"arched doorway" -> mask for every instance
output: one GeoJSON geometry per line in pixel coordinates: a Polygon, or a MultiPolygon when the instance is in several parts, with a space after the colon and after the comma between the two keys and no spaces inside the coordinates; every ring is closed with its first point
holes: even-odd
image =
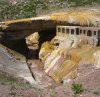
{"type": "Polygon", "coordinates": [[[100,30],[98,30],[98,37],[97,35],[98,39],[98,46],[100,46],[100,30]]]}
{"type": "Polygon", "coordinates": [[[87,36],[92,36],[92,31],[90,30],[87,31],[87,36]]]}

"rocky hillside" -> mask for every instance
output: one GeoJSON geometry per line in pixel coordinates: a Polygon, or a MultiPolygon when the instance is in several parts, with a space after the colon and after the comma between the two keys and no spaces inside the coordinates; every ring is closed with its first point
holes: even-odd
{"type": "Polygon", "coordinates": [[[100,1],[100,0],[0,0],[0,21],[5,20],[14,19],[23,18],[27,18],[42,14],[47,14],[48,12],[55,11],[59,9],[63,9],[64,7],[64,9],[72,7],[85,6],[90,5],[88,6],[92,6],[93,4],[93,6],[98,3],[99,5],[100,1]]]}

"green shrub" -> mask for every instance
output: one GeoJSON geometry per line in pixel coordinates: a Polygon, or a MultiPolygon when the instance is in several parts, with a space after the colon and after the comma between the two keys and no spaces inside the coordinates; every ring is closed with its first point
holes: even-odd
{"type": "Polygon", "coordinates": [[[91,5],[94,5],[94,3],[100,3],[100,0],[69,0],[69,4],[73,2],[74,3],[76,4],[73,6],[74,5],[69,5],[73,7],[80,6],[91,5]]]}
{"type": "Polygon", "coordinates": [[[84,90],[82,86],[82,84],[78,84],[74,83],[72,85],[72,89],[74,92],[74,94],[79,94],[83,92],[84,90]]]}
{"type": "Polygon", "coordinates": [[[53,89],[50,95],[50,97],[56,97],[57,95],[55,91],[53,89]]]}
{"type": "Polygon", "coordinates": [[[75,7],[79,6],[92,5],[95,3],[100,3],[100,0],[67,0],[69,1],[65,0],[22,0],[22,2],[20,1],[14,4],[15,3],[8,2],[11,0],[0,0],[0,21],[15,19],[24,18],[28,18],[33,17],[42,12],[42,13],[44,12],[45,14],[45,11],[51,11],[67,7],[75,7]]]}
{"type": "Polygon", "coordinates": [[[0,21],[5,20],[15,19],[22,18],[28,18],[33,17],[37,15],[37,12],[38,8],[45,9],[47,8],[46,4],[43,2],[40,1],[42,0],[29,0],[21,2],[18,2],[14,4],[11,3],[7,0],[0,0],[0,21]]]}

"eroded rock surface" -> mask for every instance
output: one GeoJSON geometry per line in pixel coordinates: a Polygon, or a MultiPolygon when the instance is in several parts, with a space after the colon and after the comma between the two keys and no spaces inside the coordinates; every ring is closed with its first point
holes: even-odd
{"type": "Polygon", "coordinates": [[[37,40],[39,40],[39,36],[38,32],[36,32],[26,38],[26,42],[28,46],[32,46],[38,48],[39,41],[37,40]]]}
{"type": "Polygon", "coordinates": [[[97,50],[98,51],[100,50],[99,46],[96,50],[94,43],[93,39],[87,36],[79,36],[69,35],[65,37],[57,37],[56,35],[55,39],[52,40],[50,44],[50,42],[42,45],[39,55],[41,60],[43,61],[44,65],[44,69],[47,74],[53,78],[56,83],[60,83],[63,79],[67,78],[71,78],[74,74],[74,78],[76,75],[74,71],[77,71],[77,69],[79,62],[80,62],[85,59],[88,60],[89,65],[90,64],[94,64],[93,53],[97,50]],[[53,47],[54,49],[50,48],[53,47]],[[59,43],[58,44],[58,45],[55,44],[59,43]],[[47,53],[48,52],[50,53],[47,53]]]}
{"type": "Polygon", "coordinates": [[[28,67],[26,62],[26,58],[22,55],[9,49],[6,47],[0,44],[0,70],[9,74],[15,77],[23,79],[27,82],[30,82],[28,83],[36,85],[36,83],[34,79],[31,74],[31,73],[28,67]]]}

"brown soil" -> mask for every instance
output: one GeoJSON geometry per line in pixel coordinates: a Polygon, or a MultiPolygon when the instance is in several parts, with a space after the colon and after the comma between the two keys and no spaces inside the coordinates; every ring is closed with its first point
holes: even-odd
{"type": "Polygon", "coordinates": [[[27,83],[20,82],[20,80],[15,79],[10,76],[5,74],[5,73],[0,72],[0,97],[39,97],[39,93],[37,93],[37,90],[27,83]]]}
{"type": "Polygon", "coordinates": [[[0,97],[39,97],[36,92],[32,89],[28,89],[16,86],[14,90],[12,92],[11,89],[13,86],[9,85],[0,85],[0,97]]]}
{"type": "Polygon", "coordinates": [[[16,85],[16,82],[8,84],[9,83],[9,79],[8,81],[3,80],[2,82],[2,78],[3,78],[0,73],[0,97],[100,97],[100,69],[94,69],[94,66],[89,64],[86,63],[88,62],[84,62],[79,65],[78,70],[78,74],[77,78],[74,79],[69,81],[70,82],[67,82],[57,86],[58,85],[55,85],[54,81],[43,72],[43,64],[38,60],[29,60],[30,66],[32,71],[36,78],[36,79],[39,83],[41,87],[41,89],[39,90],[36,89],[29,86],[30,85],[25,84],[23,85],[19,84],[19,81],[16,85]],[[82,86],[84,90],[82,93],[75,95],[71,87],[73,82],[75,83],[82,84],[82,86]],[[36,76],[39,74],[40,76],[40,78],[36,76]]]}
{"type": "Polygon", "coordinates": [[[93,65],[89,64],[85,61],[84,61],[79,65],[78,70],[78,74],[77,78],[73,79],[70,80],[70,81],[57,86],[57,84],[56,86],[53,80],[52,82],[52,79],[48,77],[45,73],[44,74],[42,69],[42,73],[38,67],[38,71],[36,68],[34,70],[34,66],[37,67],[34,65],[38,64],[39,67],[42,67],[43,65],[43,64],[41,65],[41,62],[38,60],[34,60],[29,61],[31,62],[32,69],[31,69],[34,75],[35,73],[36,75],[36,70],[39,74],[39,71],[41,76],[41,72],[43,75],[42,77],[46,76],[46,80],[45,78],[42,82],[40,79],[40,81],[42,85],[40,86],[44,86],[47,85],[48,87],[43,88],[41,89],[41,93],[42,97],[100,97],[100,76],[99,78],[100,73],[100,69],[95,69],[93,65]],[[71,89],[73,83],[80,84],[82,84],[82,86],[84,90],[83,92],[76,95],[75,96],[73,89],[72,91],[72,87],[71,89]],[[50,84],[51,82],[51,86],[49,86],[49,82],[50,84]]]}

